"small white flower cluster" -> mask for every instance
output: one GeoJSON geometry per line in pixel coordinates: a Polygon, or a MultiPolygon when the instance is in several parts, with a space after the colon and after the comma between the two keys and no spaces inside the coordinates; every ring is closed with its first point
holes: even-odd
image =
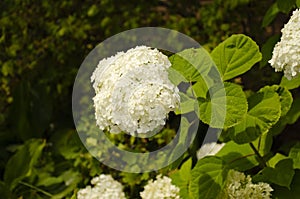
{"type": "Polygon", "coordinates": [[[225,193],[229,199],[242,199],[240,198],[247,199],[254,199],[252,198],[259,199],[270,199],[271,197],[271,193],[273,190],[269,184],[267,183],[260,182],[257,184],[253,184],[252,181],[251,177],[249,175],[245,176],[245,174],[234,170],[230,170],[230,171],[227,178],[227,183],[225,193]]]}
{"type": "Polygon", "coordinates": [[[83,189],[80,189],[77,193],[77,198],[80,199],[126,199],[123,190],[123,186],[118,182],[113,179],[111,175],[106,175],[102,174],[99,176],[95,177],[91,180],[91,184],[94,185],[93,187],[89,186],[83,189]]]}
{"type": "Polygon", "coordinates": [[[167,56],[164,55],[156,49],[144,46],[138,46],[125,52],[119,52],[114,56],[101,60],[92,75],[91,80],[96,93],[94,99],[95,113],[97,124],[101,130],[107,129],[113,133],[118,133],[122,131],[130,134],[141,133],[147,133],[158,129],[165,125],[165,121],[170,111],[174,111],[179,105],[180,100],[178,88],[169,81],[167,69],[171,66],[167,56]]]}
{"type": "Polygon", "coordinates": [[[224,143],[219,144],[215,142],[210,142],[212,143],[207,143],[201,146],[201,147],[197,152],[197,159],[199,160],[205,157],[205,156],[214,155],[220,151],[223,147],[226,144],[224,143]]]}
{"type": "Polygon", "coordinates": [[[275,45],[272,58],[269,62],[276,72],[284,70],[284,74],[287,79],[291,79],[297,76],[300,72],[300,9],[298,9],[293,12],[293,14],[288,22],[281,31],[282,35],[280,42],[275,45]]]}
{"type": "Polygon", "coordinates": [[[180,189],[176,186],[171,183],[171,179],[169,177],[165,176],[158,175],[155,181],[151,180],[147,182],[149,183],[144,187],[144,191],[140,193],[141,198],[144,199],[180,199],[179,193],[180,189]]]}

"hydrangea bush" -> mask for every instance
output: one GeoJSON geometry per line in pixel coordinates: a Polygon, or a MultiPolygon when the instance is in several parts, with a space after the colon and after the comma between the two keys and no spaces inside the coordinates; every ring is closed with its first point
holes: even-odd
{"type": "MultiPolygon", "coordinates": [[[[299,144],[292,147],[288,155],[278,151],[275,155],[271,150],[272,138],[280,133],[278,129],[288,124],[287,118],[300,116],[293,111],[299,104],[294,102],[290,89],[283,84],[266,86],[261,88],[256,92],[248,92],[242,89],[241,85],[233,80],[249,70],[263,58],[256,43],[250,37],[240,34],[233,35],[216,47],[210,54],[219,72],[226,94],[226,111],[217,108],[219,115],[215,115],[210,108],[215,102],[213,97],[206,94],[211,90],[218,90],[216,83],[206,84],[198,71],[192,69],[197,66],[188,63],[194,63],[202,57],[203,51],[196,49],[188,49],[183,52],[167,57],[157,50],[144,46],[138,46],[100,61],[91,78],[95,90],[94,105],[97,124],[101,130],[107,130],[113,133],[127,132],[132,135],[136,134],[143,134],[159,129],[166,124],[166,119],[170,111],[174,111],[178,114],[192,110],[179,106],[197,99],[199,108],[198,117],[204,124],[222,130],[218,142],[204,144],[196,153],[186,153],[185,157],[180,164],[176,163],[158,174],[155,180],[151,179],[143,185],[139,196],[144,199],[154,199],[158,198],[173,199],[227,198],[231,199],[246,198],[257,198],[266,199],[283,194],[294,185],[296,178],[299,174],[299,144]],[[169,81],[169,68],[175,69],[182,77],[169,81]],[[180,82],[190,83],[187,91],[179,91],[177,87],[180,82]],[[181,59],[177,56],[194,54],[189,60],[181,59]],[[223,126],[216,122],[221,116],[225,118],[223,126]],[[216,120],[211,120],[212,115],[216,120]],[[197,161],[192,158],[197,156],[197,161]]],[[[275,47],[270,62],[276,72],[284,70],[284,75],[289,79],[296,77],[299,72],[299,65],[298,61],[299,47],[297,40],[299,35],[299,10],[295,10],[289,22],[283,27],[281,40],[275,47]]],[[[96,194],[97,190],[89,186],[78,192],[78,197],[89,193],[94,189],[96,194]]],[[[203,62],[201,67],[213,71],[212,67],[203,62]]],[[[122,193],[119,186],[117,193],[122,193]]]]}
{"type": "MultiPolygon", "coordinates": [[[[163,127],[163,132],[157,133],[158,139],[151,143],[158,147],[168,144],[174,134],[174,129],[170,129],[170,114],[187,115],[196,108],[196,115],[201,122],[197,134],[197,139],[190,148],[177,161],[158,171],[140,174],[121,172],[106,167],[94,159],[84,148],[71,130],[65,135],[58,132],[55,138],[58,142],[54,144],[41,139],[30,139],[21,146],[14,146],[8,150],[17,151],[8,162],[0,186],[0,195],[5,198],[23,198],[22,194],[29,190],[32,198],[84,198],[115,199],[131,198],[154,199],[160,198],[171,199],[200,199],[275,198],[298,198],[300,187],[300,142],[296,140],[285,145],[276,142],[288,125],[296,123],[300,116],[299,88],[300,84],[299,47],[299,26],[300,10],[296,9],[282,31],[281,40],[276,44],[269,62],[276,72],[284,71],[282,79],[275,84],[263,86],[255,90],[249,90],[242,78],[246,72],[253,70],[263,57],[259,47],[250,37],[242,34],[233,35],[208,52],[215,64],[215,69],[205,62],[198,63],[203,57],[204,48],[188,49],[176,54],[166,55],[156,49],[144,46],[137,46],[101,60],[95,69],[91,79],[95,93],[92,104],[88,104],[87,109],[94,105],[95,118],[83,118],[77,129],[86,132],[86,142],[92,146],[102,144],[95,132],[103,131],[120,149],[133,150],[140,147],[143,152],[152,151],[146,147],[152,138],[135,138],[136,135],[146,135],[152,131],[159,132],[163,127]],[[202,136],[207,132],[208,126],[220,132],[217,142],[202,144],[202,136]],[[217,81],[205,82],[202,74],[196,70],[198,64],[207,69],[206,74],[211,74],[212,70],[217,69],[219,73],[217,81]],[[178,74],[171,82],[169,78],[172,70],[176,70],[178,74]],[[220,95],[220,83],[224,86],[225,96],[220,95]],[[180,91],[177,86],[182,83],[188,88],[180,91]],[[225,109],[218,105],[219,101],[226,102],[225,109]],[[53,156],[58,159],[48,164],[48,159],[53,156]],[[190,58],[188,61],[180,58],[180,54],[190,58]],[[20,166],[20,160],[25,157],[25,164],[20,166]],[[210,107],[217,105],[214,113],[210,107]],[[220,118],[225,120],[219,124],[220,118]],[[115,175],[103,174],[111,172],[115,175]]],[[[189,132],[194,122],[187,119],[182,132],[189,132]]],[[[280,9],[281,1],[276,1],[269,14],[280,9]]],[[[105,151],[98,151],[95,146],[95,154],[100,156],[106,152],[111,153],[108,145],[105,151]]],[[[129,166],[139,169],[133,159],[127,162],[129,166]]],[[[124,162],[123,157],[116,153],[110,156],[124,162]]],[[[188,137],[181,133],[180,140],[187,143],[188,137]]],[[[169,154],[161,154],[167,162],[169,154]]],[[[288,10],[294,8],[294,1],[288,10]]],[[[267,24],[268,13],[264,24],[267,24]]]]}

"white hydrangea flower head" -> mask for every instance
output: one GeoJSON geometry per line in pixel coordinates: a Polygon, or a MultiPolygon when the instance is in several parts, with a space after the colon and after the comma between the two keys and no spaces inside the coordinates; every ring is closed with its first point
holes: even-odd
{"type": "Polygon", "coordinates": [[[180,99],[178,88],[168,79],[168,73],[167,69],[172,65],[167,57],[156,49],[144,46],[138,46],[125,52],[120,52],[113,56],[100,61],[91,78],[96,95],[93,99],[95,108],[95,113],[97,124],[102,131],[106,129],[114,133],[118,133],[122,131],[131,134],[136,134],[147,133],[159,129],[164,125],[169,112],[174,110],[179,107],[180,99]]]}
{"type": "Polygon", "coordinates": [[[214,142],[210,142],[212,143],[206,143],[203,145],[201,147],[197,152],[197,159],[199,160],[205,157],[205,156],[214,155],[220,151],[223,147],[225,144],[226,143],[221,143],[221,144],[214,142]]]}
{"type": "Polygon", "coordinates": [[[273,190],[269,184],[267,183],[260,182],[257,184],[253,184],[252,181],[251,177],[249,175],[245,176],[245,174],[234,170],[230,170],[230,171],[227,178],[227,182],[225,190],[226,198],[233,199],[242,199],[240,198],[247,199],[254,199],[252,198],[259,199],[270,199],[271,197],[271,193],[273,190]]]}
{"type": "Polygon", "coordinates": [[[100,176],[94,177],[91,181],[92,186],[94,187],[88,186],[86,188],[80,189],[77,193],[77,198],[80,199],[126,199],[123,191],[123,187],[122,184],[114,180],[111,175],[107,175],[101,174],[100,176]]]}
{"type": "Polygon", "coordinates": [[[158,175],[155,181],[152,180],[148,181],[147,185],[144,187],[144,191],[140,193],[141,198],[144,199],[180,199],[179,193],[180,189],[176,186],[171,183],[171,179],[170,178],[166,176],[158,175]]]}
{"type": "Polygon", "coordinates": [[[282,34],[281,40],[274,46],[272,58],[269,62],[276,72],[280,71],[284,71],[285,78],[290,79],[294,78],[299,75],[300,71],[300,9],[296,9],[298,10],[293,11],[293,14],[287,24],[285,24],[283,29],[281,30],[282,34]]]}

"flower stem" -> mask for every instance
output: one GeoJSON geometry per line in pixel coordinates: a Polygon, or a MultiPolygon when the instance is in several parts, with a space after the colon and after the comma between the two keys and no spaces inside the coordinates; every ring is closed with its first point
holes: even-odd
{"type": "Polygon", "coordinates": [[[39,192],[40,192],[49,197],[51,198],[54,196],[52,194],[37,187],[28,183],[20,181],[19,183],[26,186],[31,188],[39,192]]]}
{"type": "Polygon", "coordinates": [[[250,146],[256,155],[258,160],[260,164],[263,168],[268,166],[266,164],[266,163],[262,156],[260,155],[258,150],[257,150],[253,144],[254,143],[250,143],[249,142],[250,146]]]}

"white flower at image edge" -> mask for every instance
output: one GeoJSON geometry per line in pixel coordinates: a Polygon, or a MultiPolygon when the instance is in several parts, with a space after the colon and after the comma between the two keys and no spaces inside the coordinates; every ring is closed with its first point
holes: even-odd
{"type": "Polygon", "coordinates": [[[290,79],[294,78],[299,75],[300,71],[300,9],[298,9],[293,12],[293,14],[287,24],[285,24],[283,29],[281,30],[282,34],[280,42],[277,43],[274,48],[272,58],[269,62],[276,72],[280,71],[284,71],[285,78],[290,79]]]}
{"type": "Polygon", "coordinates": [[[267,183],[260,182],[257,184],[253,184],[252,181],[251,177],[249,175],[245,176],[245,174],[231,169],[227,177],[227,183],[225,189],[225,194],[226,194],[225,198],[234,199],[264,199],[270,199],[271,197],[271,193],[273,190],[271,186],[267,183]]]}
{"type": "Polygon", "coordinates": [[[144,187],[144,191],[140,193],[141,198],[144,199],[180,199],[179,193],[180,189],[176,186],[171,183],[171,179],[170,178],[166,176],[158,175],[155,181],[152,180],[148,181],[147,185],[144,187]]]}
{"type": "Polygon", "coordinates": [[[225,144],[226,143],[217,144],[219,143],[213,142],[211,143],[207,143],[202,146],[201,147],[197,152],[197,159],[199,160],[205,157],[205,156],[214,155],[222,149],[225,144]]]}
{"type": "Polygon", "coordinates": [[[106,129],[114,133],[119,133],[123,131],[130,134],[141,133],[146,133],[160,129],[164,125],[169,112],[178,108],[180,100],[178,88],[169,81],[168,76],[168,68],[172,65],[167,57],[156,49],[144,46],[138,46],[125,52],[119,52],[114,56],[101,60],[92,75],[91,79],[96,94],[93,99],[95,109],[96,123],[102,131],[106,129]]]}
{"type": "Polygon", "coordinates": [[[77,193],[77,198],[80,199],[126,199],[123,191],[123,187],[122,184],[114,180],[111,175],[107,175],[101,174],[100,176],[94,177],[91,181],[92,186],[94,187],[88,186],[86,188],[80,189],[77,193]]]}

